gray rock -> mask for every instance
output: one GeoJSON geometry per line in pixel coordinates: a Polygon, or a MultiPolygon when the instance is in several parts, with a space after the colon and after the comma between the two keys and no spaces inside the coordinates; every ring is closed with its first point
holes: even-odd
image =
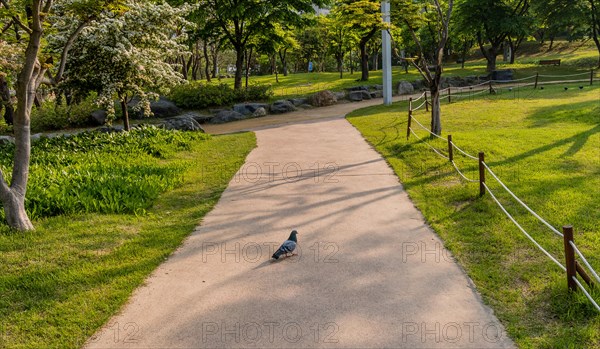
{"type": "Polygon", "coordinates": [[[203,128],[200,125],[193,117],[187,116],[177,116],[179,117],[168,118],[162,121],[162,125],[164,125],[164,128],[169,130],[192,131],[197,131],[204,132],[203,128]]]}
{"type": "Polygon", "coordinates": [[[349,100],[354,102],[358,102],[363,100],[363,91],[353,91],[348,94],[348,98],[349,100]]]}
{"type": "Polygon", "coordinates": [[[404,95],[413,93],[415,89],[415,88],[412,84],[407,81],[401,81],[398,85],[397,89],[397,93],[400,95],[404,95]]]}
{"type": "Polygon", "coordinates": [[[333,105],[337,103],[337,98],[335,94],[331,91],[327,90],[322,91],[318,92],[310,97],[310,104],[311,104],[316,107],[320,107],[333,105]]]}
{"type": "Polygon", "coordinates": [[[166,118],[176,116],[181,114],[181,110],[176,106],[174,102],[171,101],[164,97],[160,97],[159,100],[151,102],[150,105],[151,110],[155,117],[160,118],[166,118]]]}
{"type": "Polygon", "coordinates": [[[207,115],[201,114],[194,112],[190,112],[182,115],[180,116],[187,116],[191,117],[197,122],[200,124],[208,123],[214,116],[212,115],[207,115]]]}
{"type": "MultiPolygon", "coordinates": [[[[154,117],[159,118],[164,118],[173,117],[181,114],[181,110],[171,101],[166,98],[161,96],[158,101],[150,101],[150,108],[152,113],[154,117]]],[[[131,113],[132,118],[142,118],[142,111],[136,111],[132,109],[139,104],[139,98],[135,98],[127,105],[132,108],[131,113]]]]}
{"type": "Polygon", "coordinates": [[[38,134],[33,134],[30,136],[30,140],[32,141],[36,141],[43,137],[42,133],[36,133],[38,134]]]}
{"type": "Polygon", "coordinates": [[[370,93],[371,98],[383,98],[383,91],[375,91],[370,93]]]}
{"type": "Polygon", "coordinates": [[[220,108],[216,109],[209,109],[209,113],[213,114],[217,114],[223,111],[228,111],[228,109],[220,108]]]}
{"type": "Polygon", "coordinates": [[[416,91],[422,91],[425,87],[425,83],[422,81],[424,80],[416,80],[412,83],[411,83],[413,87],[413,92],[416,91]]]}
{"type": "Polygon", "coordinates": [[[361,93],[362,93],[363,100],[368,100],[372,99],[372,97],[369,91],[364,91],[365,90],[361,91],[357,91],[361,93]]]}
{"type": "Polygon", "coordinates": [[[10,136],[0,136],[0,145],[4,145],[10,143],[14,144],[14,138],[10,136]]]}
{"type": "Polygon", "coordinates": [[[513,80],[513,71],[508,69],[506,70],[496,70],[491,73],[491,80],[508,81],[513,80]]]}
{"type": "Polygon", "coordinates": [[[369,90],[368,86],[360,85],[362,86],[356,86],[348,88],[346,89],[350,92],[359,91],[367,91],[369,90]]]}
{"type": "Polygon", "coordinates": [[[96,110],[91,113],[89,119],[91,124],[95,126],[102,126],[106,124],[107,116],[107,112],[103,110],[96,110]]]}
{"type": "Polygon", "coordinates": [[[211,125],[212,124],[220,124],[235,121],[242,120],[246,118],[244,115],[235,111],[229,110],[224,110],[219,112],[210,120],[211,125]]]}
{"type": "Polygon", "coordinates": [[[373,90],[378,91],[382,91],[383,89],[383,85],[373,85],[372,88],[373,90]]]}
{"type": "Polygon", "coordinates": [[[334,92],[334,94],[339,102],[340,99],[341,100],[346,99],[346,92],[342,91],[340,92],[334,92]]]}
{"type": "Polygon", "coordinates": [[[315,107],[309,104],[304,104],[298,107],[301,107],[299,108],[306,109],[312,109],[315,107]]]}
{"type": "Polygon", "coordinates": [[[234,111],[243,115],[248,116],[253,115],[256,111],[256,110],[260,108],[264,108],[266,112],[269,108],[268,104],[258,103],[243,103],[241,104],[237,104],[233,106],[233,111],[234,111]]]}
{"type": "Polygon", "coordinates": [[[288,100],[296,107],[303,105],[308,103],[308,98],[296,98],[288,100]]]}
{"type": "Polygon", "coordinates": [[[296,109],[292,103],[290,101],[286,100],[280,100],[275,102],[270,106],[270,110],[272,114],[280,114],[295,111],[296,109]]]}
{"type": "Polygon", "coordinates": [[[265,108],[261,107],[262,108],[258,108],[252,115],[254,117],[262,117],[267,115],[265,108]]]}

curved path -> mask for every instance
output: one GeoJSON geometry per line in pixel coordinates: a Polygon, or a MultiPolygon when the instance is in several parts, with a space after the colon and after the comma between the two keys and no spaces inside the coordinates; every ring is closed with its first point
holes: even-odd
{"type": "Polygon", "coordinates": [[[177,251],[134,294],[127,306],[89,341],[87,348],[383,348],[510,348],[515,347],[489,308],[483,305],[470,280],[452,258],[412,204],[392,170],[347,121],[340,117],[350,109],[370,103],[359,103],[305,111],[296,116],[303,122],[275,126],[237,123],[213,128],[213,132],[235,131],[257,126],[258,147],[251,153],[215,208],[177,251]],[[272,262],[268,258],[293,229],[298,229],[299,255],[272,262]]]}

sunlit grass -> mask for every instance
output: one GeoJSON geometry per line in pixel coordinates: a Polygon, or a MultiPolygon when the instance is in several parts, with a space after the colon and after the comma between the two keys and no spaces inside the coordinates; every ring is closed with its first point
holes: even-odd
{"type": "MultiPolygon", "coordinates": [[[[485,300],[495,311],[520,348],[600,348],[600,315],[582,294],[568,294],[565,274],[534,246],[506,217],[488,195],[479,199],[479,184],[462,181],[449,162],[441,158],[413,136],[406,140],[407,103],[402,103],[389,107],[373,107],[352,113],[349,119],[387,160],[399,176],[412,199],[475,283],[485,300]]],[[[597,270],[600,270],[600,101],[600,88],[586,86],[580,91],[578,84],[570,84],[566,91],[563,86],[546,86],[545,90],[517,89],[490,96],[443,105],[443,135],[452,134],[455,144],[474,155],[483,150],[487,162],[503,181],[522,199],[555,227],[571,224],[575,227],[575,240],[597,270]]],[[[532,235],[560,261],[564,262],[563,241],[531,216],[488,176],[488,184],[507,208],[532,235]]],[[[468,177],[478,179],[477,162],[456,154],[456,161],[468,177]]],[[[416,133],[446,154],[447,144],[444,140],[429,140],[425,131],[414,125],[416,133]]],[[[429,115],[424,111],[417,111],[415,117],[428,126],[429,115]]],[[[600,302],[600,292],[595,291],[594,297],[600,302]]]]}
{"type": "Polygon", "coordinates": [[[155,268],[169,256],[194,229],[206,213],[210,211],[256,141],[252,133],[216,137],[195,142],[189,151],[181,151],[164,162],[186,162],[189,166],[184,175],[183,185],[160,196],[154,206],[141,216],[130,214],[90,214],[62,216],[35,220],[36,231],[28,233],[13,233],[4,226],[0,227],[0,348],[78,348],[124,304],[131,294],[155,268]]]}

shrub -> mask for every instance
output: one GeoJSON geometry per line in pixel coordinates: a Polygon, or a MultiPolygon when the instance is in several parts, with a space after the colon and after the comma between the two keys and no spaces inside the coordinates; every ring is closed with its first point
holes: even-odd
{"type": "Polygon", "coordinates": [[[234,103],[248,101],[259,101],[268,100],[273,94],[271,87],[268,85],[253,85],[248,87],[248,89],[242,89],[237,91],[225,84],[206,84],[199,82],[192,82],[187,84],[181,85],[176,87],[171,91],[170,98],[175,104],[182,108],[191,109],[202,109],[210,107],[217,107],[230,105],[234,103]]]}
{"type": "MultiPolygon", "coordinates": [[[[190,149],[193,142],[209,139],[208,135],[192,132],[169,131],[150,126],[144,126],[128,132],[110,133],[88,132],[69,137],[43,138],[33,144],[26,208],[31,218],[45,217],[63,214],[96,212],[103,213],[142,213],[151,206],[160,194],[181,184],[183,180],[182,174],[187,165],[182,162],[170,160],[176,152],[190,149]]],[[[0,145],[0,165],[6,174],[10,174],[11,157],[14,152],[14,144],[0,145]]],[[[5,213],[1,209],[0,219],[5,213]]]]}
{"type": "Polygon", "coordinates": [[[89,98],[79,104],[69,105],[57,105],[54,101],[50,100],[43,102],[41,106],[32,110],[31,121],[31,128],[33,132],[38,132],[64,129],[69,128],[89,126],[90,122],[89,119],[90,115],[97,107],[92,98],[89,98]]]}

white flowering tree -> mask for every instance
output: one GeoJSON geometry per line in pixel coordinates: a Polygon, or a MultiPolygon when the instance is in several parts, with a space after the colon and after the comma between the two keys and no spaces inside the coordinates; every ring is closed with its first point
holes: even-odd
{"type": "Polygon", "coordinates": [[[138,97],[140,101],[137,106],[145,116],[151,115],[150,100],[157,98],[159,93],[166,92],[171,86],[184,82],[183,76],[172,65],[167,62],[167,58],[178,57],[186,52],[186,47],[182,43],[185,39],[181,29],[189,24],[183,19],[190,10],[189,6],[173,7],[168,4],[143,1],[127,0],[125,4],[126,9],[121,13],[115,14],[111,12],[101,14],[91,25],[83,29],[79,38],[72,48],[66,66],[64,79],[65,85],[73,89],[83,91],[96,91],[98,95],[98,104],[107,109],[110,120],[115,116],[114,100],[118,101],[121,107],[125,131],[130,129],[127,105],[133,97],[138,97]]]}

